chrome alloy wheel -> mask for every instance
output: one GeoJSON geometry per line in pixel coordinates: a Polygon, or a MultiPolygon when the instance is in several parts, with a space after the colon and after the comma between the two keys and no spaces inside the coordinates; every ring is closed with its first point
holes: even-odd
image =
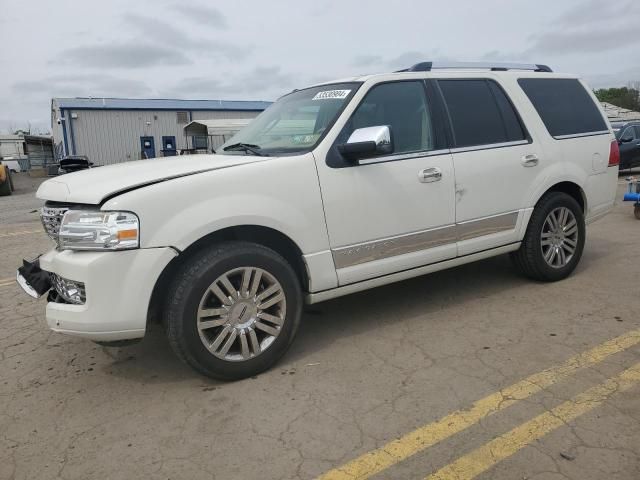
{"type": "Polygon", "coordinates": [[[561,268],[567,265],[572,259],[578,245],[578,237],[579,233],[577,221],[572,211],[565,207],[559,207],[552,210],[545,219],[541,235],[541,247],[543,256],[547,264],[554,268],[561,268]]]}
{"type": "Polygon", "coordinates": [[[200,338],[208,351],[218,358],[227,361],[244,361],[254,358],[269,348],[280,333],[285,320],[286,310],[286,300],[283,288],[273,275],[262,269],[253,267],[241,267],[229,271],[218,277],[208,288],[200,302],[197,314],[197,326],[200,338]]]}

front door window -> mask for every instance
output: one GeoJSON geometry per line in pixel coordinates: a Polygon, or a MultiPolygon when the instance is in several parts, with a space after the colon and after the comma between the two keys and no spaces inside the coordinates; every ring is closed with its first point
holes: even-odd
{"type": "Polygon", "coordinates": [[[431,117],[427,102],[423,83],[418,81],[406,81],[400,82],[384,83],[374,87],[370,90],[355,111],[340,134],[337,143],[345,143],[353,131],[359,128],[388,125],[391,129],[394,145],[394,154],[432,150],[434,146],[434,138],[431,117]]]}

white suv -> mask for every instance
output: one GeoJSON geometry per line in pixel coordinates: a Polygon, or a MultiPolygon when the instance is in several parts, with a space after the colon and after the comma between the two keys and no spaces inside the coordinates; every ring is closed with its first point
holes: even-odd
{"type": "Polygon", "coordinates": [[[567,277],[579,262],[585,242],[585,224],[606,214],[613,206],[618,174],[618,144],[593,94],[576,76],[553,73],[543,65],[433,64],[427,61],[400,72],[364,76],[312,86],[283,96],[213,155],[139,161],[69,174],[43,183],[36,196],[47,201],[42,213],[43,224],[58,246],[39,257],[39,263],[26,263],[18,277],[27,290],[40,282],[39,294],[52,285],[45,314],[51,329],[105,343],[141,338],[151,320],[161,320],[177,355],[202,374],[224,379],[242,378],[266,370],[285,353],[297,331],[304,303],[313,303],[508,252],[518,270],[537,281],[554,281],[567,277]]]}

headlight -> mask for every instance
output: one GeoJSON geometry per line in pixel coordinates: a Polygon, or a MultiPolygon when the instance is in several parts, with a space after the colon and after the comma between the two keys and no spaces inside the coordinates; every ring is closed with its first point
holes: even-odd
{"type": "Polygon", "coordinates": [[[61,249],[84,250],[114,250],[139,248],[139,219],[135,214],[128,212],[120,212],[81,210],[67,210],[62,220],[59,232],[59,244],[61,249]]]}

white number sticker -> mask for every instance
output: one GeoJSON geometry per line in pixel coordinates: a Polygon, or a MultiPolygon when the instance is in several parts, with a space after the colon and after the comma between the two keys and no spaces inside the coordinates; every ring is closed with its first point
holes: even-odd
{"type": "Polygon", "coordinates": [[[343,99],[347,97],[352,90],[328,90],[319,92],[314,96],[312,100],[333,99],[343,99]]]}

